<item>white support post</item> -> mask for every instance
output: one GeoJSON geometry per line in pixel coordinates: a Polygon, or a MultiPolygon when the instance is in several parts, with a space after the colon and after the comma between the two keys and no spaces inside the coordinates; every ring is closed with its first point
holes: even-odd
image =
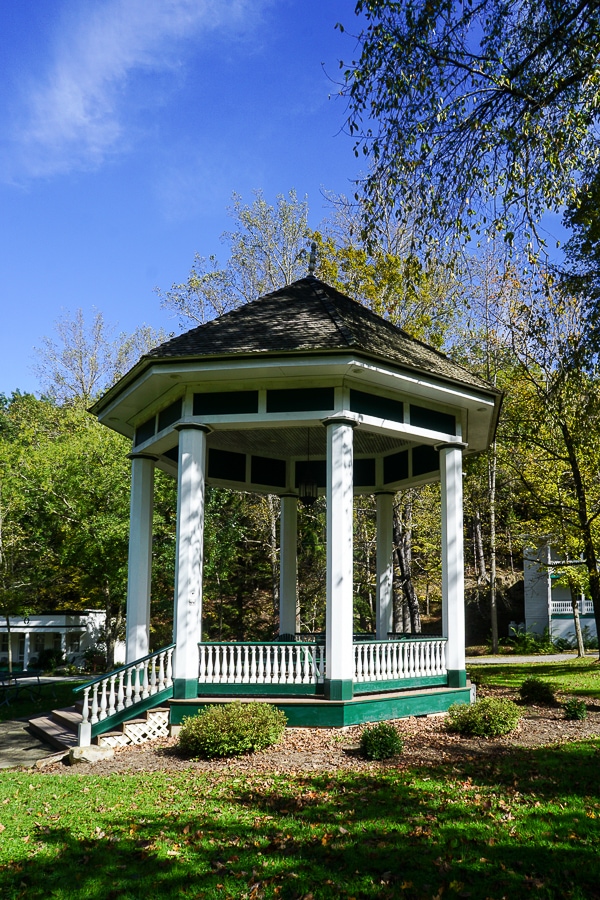
{"type": "Polygon", "coordinates": [[[449,686],[461,687],[466,685],[465,656],[464,565],[462,466],[462,453],[466,445],[461,443],[439,445],[440,461],[442,513],[442,623],[443,635],[447,638],[446,659],[449,686]]]}
{"type": "Polygon", "coordinates": [[[206,464],[206,438],[208,429],[204,426],[192,425],[178,426],[179,438],[175,599],[174,624],[174,639],[175,647],[173,674],[175,698],[187,698],[197,696],[199,668],[199,650],[198,645],[201,640],[204,507],[206,464]]]}
{"type": "Polygon", "coordinates": [[[377,550],[376,555],[377,577],[376,608],[376,636],[378,640],[387,640],[389,632],[393,631],[393,506],[394,494],[390,492],[377,493],[376,501],[377,505],[377,550]]]}
{"type": "Polygon", "coordinates": [[[130,664],[149,653],[150,607],[151,584],[152,542],[154,475],[155,457],[141,454],[131,454],[132,467],[131,474],[130,518],[127,602],[126,613],[126,663],[130,664]]]}
{"type": "Polygon", "coordinates": [[[26,632],[24,636],[24,653],[22,666],[25,671],[29,665],[30,653],[31,642],[30,641],[30,632],[26,632]]]}
{"type": "Polygon", "coordinates": [[[326,666],[325,693],[327,698],[333,700],[351,699],[353,695],[354,665],[353,626],[353,428],[357,424],[351,419],[333,417],[323,422],[327,428],[327,574],[326,597],[326,666]]]}
{"type": "Polygon", "coordinates": [[[297,497],[293,495],[282,495],[281,500],[280,525],[280,591],[279,634],[295,634],[297,630],[297,497]]]}

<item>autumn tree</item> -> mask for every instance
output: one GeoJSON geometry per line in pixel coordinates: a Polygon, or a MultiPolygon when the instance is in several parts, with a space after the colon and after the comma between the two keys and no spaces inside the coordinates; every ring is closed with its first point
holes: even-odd
{"type": "Polygon", "coordinates": [[[575,197],[582,176],[595,165],[599,148],[596,130],[600,100],[598,60],[600,5],[596,0],[527,0],[517,3],[502,0],[456,3],[452,0],[359,0],[355,9],[360,18],[357,59],[341,64],[344,80],[342,91],[348,102],[348,128],[356,138],[355,152],[364,154],[371,166],[363,184],[369,220],[378,219],[392,207],[402,216],[418,214],[419,238],[431,247],[455,235],[467,240],[475,230],[504,235],[510,242],[517,231],[526,232],[526,240],[540,244],[538,221],[547,210],[559,211],[575,197]]]}

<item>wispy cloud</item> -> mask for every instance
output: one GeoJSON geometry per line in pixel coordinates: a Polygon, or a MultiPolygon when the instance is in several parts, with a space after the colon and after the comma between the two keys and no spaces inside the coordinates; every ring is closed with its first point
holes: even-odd
{"type": "Polygon", "coordinates": [[[70,5],[71,16],[61,23],[52,64],[43,79],[26,87],[12,136],[11,156],[18,164],[21,176],[46,176],[81,168],[95,168],[113,154],[123,152],[132,138],[128,106],[134,80],[137,76],[177,70],[181,63],[181,53],[190,41],[226,27],[229,33],[240,33],[265,4],[265,0],[102,0],[92,4],[70,5]]]}

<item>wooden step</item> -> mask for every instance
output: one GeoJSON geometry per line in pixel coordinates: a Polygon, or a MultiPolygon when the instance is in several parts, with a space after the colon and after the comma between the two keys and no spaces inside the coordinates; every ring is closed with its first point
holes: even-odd
{"type": "Polygon", "coordinates": [[[67,751],[71,748],[77,746],[77,732],[57,722],[49,716],[41,716],[29,720],[29,728],[31,732],[47,743],[59,750],[63,750],[67,751]]]}
{"type": "Polygon", "coordinates": [[[57,723],[76,732],[82,720],[81,712],[74,706],[68,708],[52,710],[51,714],[51,718],[57,723]]]}

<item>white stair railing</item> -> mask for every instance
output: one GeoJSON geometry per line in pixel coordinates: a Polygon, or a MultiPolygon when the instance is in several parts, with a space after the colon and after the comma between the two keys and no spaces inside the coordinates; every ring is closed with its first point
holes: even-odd
{"type": "Polygon", "coordinates": [[[74,690],[74,693],[83,692],[82,721],[79,726],[79,746],[88,746],[91,740],[92,726],[172,686],[172,657],[175,644],[133,662],[74,690]]]}
{"type": "Polygon", "coordinates": [[[323,645],[289,642],[257,643],[200,643],[199,648],[199,684],[241,685],[246,684],[275,685],[302,685],[323,683],[325,668],[325,649],[323,645]]]}
{"type": "Polygon", "coordinates": [[[394,641],[361,641],[354,644],[355,656],[355,682],[369,682],[394,681],[404,679],[446,675],[445,638],[425,638],[394,641]]]}

